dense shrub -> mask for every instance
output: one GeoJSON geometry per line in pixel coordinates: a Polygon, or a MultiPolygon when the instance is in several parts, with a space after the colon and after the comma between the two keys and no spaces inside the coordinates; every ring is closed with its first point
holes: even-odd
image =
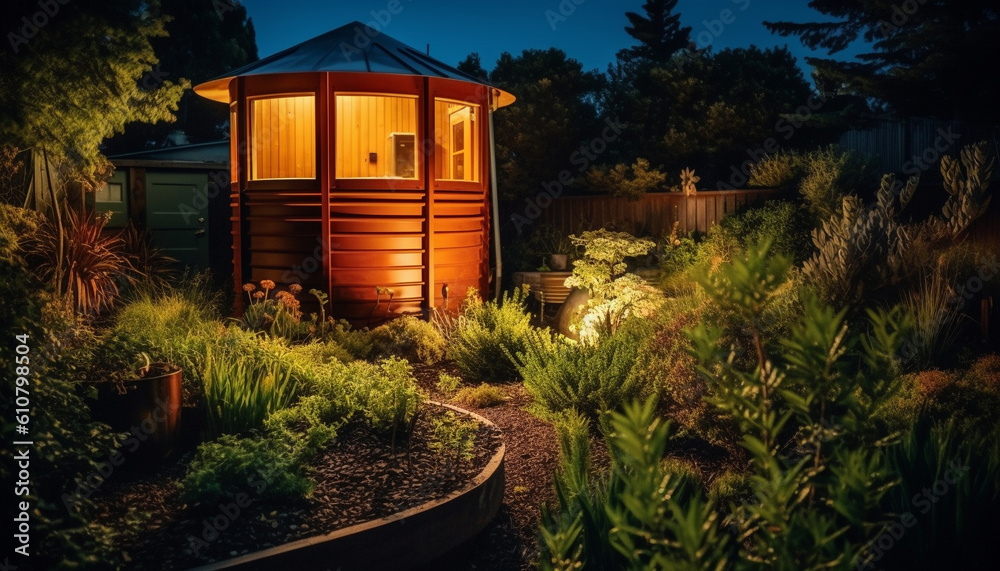
{"type": "Polygon", "coordinates": [[[841,198],[857,191],[859,187],[874,180],[874,162],[864,158],[853,151],[840,149],[835,146],[828,146],[804,153],[783,151],[766,157],[751,168],[749,185],[753,187],[778,188],[797,188],[804,200],[815,222],[823,221],[840,208],[841,198]]]}
{"type": "Polygon", "coordinates": [[[708,257],[718,256],[723,260],[729,260],[737,253],[746,250],[750,245],[762,243],[766,238],[771,240],[770,254],[786,256],[797,262],[801,262],[811,254],[812,246],[810,239],[812,224],[805,212],[793,203],[788,201],[769,200],[759,205],[754,205],[736,214],[722,218],[718,225],[711,230],[704,246],[708,257]]]}
{"type": "Polygon", "coordinates": [[[938,425],[949,425],[958,434],[973,438],[1000,433],[1000,420],[994,412],[1000,408],[1000,355],[987,355],[974,362],[966,371],[945,371],[934,369],[908,374],[902,377],[900,391],[891,398],[877,416],[885,433],[905,431],[921,420],[926,420],[938,425]]]}
{"type": "Polygon", "coordinates": [[[384,434],[395,434],[408,430],[414,421],[423,397],[413,377],[410,365],[405,361],[396,358],[392,358],[375,364],[358,361],[349,363],[347,377],[353,386],[352,396],[359,412],[372,430],[384,434]]]}
{"type": "Polygon", "coordinates": [[[501,388],[484,383],[474,387],[466,387],[459,390],[452,399],[457,404],[479,408],[486,408],[499,405],[507,400],[507,396],[501,388]]]}
{"type": "Polygon", "coordinates": [[[555,339],[547,332],[536,332],[525,350],[517,355],[518,367],[527,391],[545,413],[557,413],[573,409],[594,419],[605,411],[617,409],[648,390],[643,377],[634,371],[641,347],[649,329],[644,319],[633,319],[628,321],[615,333],[601,336],[596,343],[578,344],[561,338],[555,339]]]}
{"type": "Polygon", "coordinates": [[[525,350],[528,338],[533,330],[526,304],[528,294],[527,289],[517,288],[509,295],[505,292],[500,303],[494,300],[483,302],[472,288],[463,304],[457,328],[453,335],[447,353],[449,358],[454,359],[463,372],[471,379],[494,381],[506,381],[517,377],[519,371],[512,360],[513,356],[525,350]]]}
{"type": "Polygon", "coordinates": [[[658,396],[659,410],[678,427],[680,436],[697,437],[738,454],[743,453],[740,445],[742,438],[736,425],[730,417],[711,405],[706,398],[712,394],[706,380],[698,373],[696,360],[691,354],[692,345],[684,333],[686,329],[706,319],[704,303],[694,307],[680,307],[663,312],[662,316],[652,325],[652,332],[644,342],[638,356],[634,374],[658,396]]]}
{"type": "Polygon", "coordinates": [[[434,364],[444,358],[446,347],[445,339],[435,328],[432,324],[412,316],[405,316],[391,321],[376,328],[371,331],[371,341],[374,346],[374,353],[381,357],[399,357],[414,362],[419,362],[429,365],[434,364]]]}
{"type": "Polygon", "coordinates": [[[238,494],[242,493],[254,498],[286,502],[290,499],[303,498],[312,491],[313,484],[307,477],[291,443],[275,437],[261,437],[241,438],[227,434],[217,441],[201,444],[180,485],[182,499],[190,504],[199,503],[210,510],[219,502],[230,502],[238,494]]]}
{"type": "MultiPolygon", "coordinates": [[[[26,396],[16,389],[27,390],[31,406],[30,439],[37,444],[29,450],[31,479],[26,495],[18,495],[17,501],[29,502],[31,523],[31,563],[38,568],[99,568],[122,563],[110,530],[93,522],[97,511],[90,498],[104,481],[100,474],[115,448],[114,438],[107,426],[92,422],[86,402],[75,392],[75,385],[91,365],[89,348],[93,341],[93,334],[60,305],[23,266],[12,260],[0,261],[0,334],[7,349],[0,354],[0,365],[6,373],[0,388],[0,410],[5,420],[0,427],[0,435],[6,444],[0,451],[0,478],[13,485],[21,468],[15,454],[24,447],[9,445],[26,437],[15,432],[17,398],[26,396]],[[27,355],[30,374],[24,376],[17,369],[24,362],[15,362],[16,350],[22,343],[29,348],[27,355]],[[28,384],[18,383],[15,374],[28,380],[28,384]]],[[[17,502],[8,501],[4,513],[9,522],[18,516],[17,502]]],[[[15,539],[8,544],[13,551],[15,539]]]]}

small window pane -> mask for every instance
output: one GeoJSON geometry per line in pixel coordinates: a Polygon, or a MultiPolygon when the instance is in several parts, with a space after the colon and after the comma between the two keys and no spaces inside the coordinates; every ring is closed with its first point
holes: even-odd
{"type": "Polygon", "coordinates": [[[95,202],[99,203],[118,202],[123,202],[123,185],[120,183],[107,183],[99,189],[95,191],[95,202]]]}
{"type": "Polygon", "coordinates": [[[435,102],[435,168],[437,180],[445,180],[475,182],[480,181],[480,155],[479,106],[437,98],[435,102]]]}
{"type": "Polygon", "coordinates": [[[250,180],[277,179],[316,179],[316,141],[315,96],[311,95],[255,99],[251,100],[251,137],[250,180]]]}

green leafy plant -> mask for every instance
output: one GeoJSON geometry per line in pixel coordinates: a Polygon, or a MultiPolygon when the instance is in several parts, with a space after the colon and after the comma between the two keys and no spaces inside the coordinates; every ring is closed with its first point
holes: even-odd
{"type": "Polygon", "coordinates": [[[589,447],[586,421],[571,411],[555,422],[562,463],[556,478],[557,514],[543,507],[542,542],[539,564],[542,569],[594,568],[604,569],[724,569],[735,560],[735,544],[723,529],[717,511],[700,496],[698,482],[686,468],[676,463],[663,461],[669,430],[668,424],[655,415],[655,401],[651,399],[642,402],[632,402],[610,416],[607,436],[612,457],[611,473],[595,482],[590,479],[588,466],[589,447]]]}
{"type": "Polygon", "coordinates": [[[475,387],[465,387],[458,391],[452,399],[455,402],[461,405],[466,405],[478,408],[486,408],[499,405],[508,400],[507,396],[503,390],[496,386],[483,383],[475,387]]]}
{"type": "Polygon", "coordinates": [[[448,396],[452,395],[458,390],[462,380],[460,377],[442,372],[439,375],[439,379],[436,385],[438,390],[448,396]]]}
{"type": "Polygon", "coordinates": [[[628,272],[627,258],[644,255],[655,247],[655,242],[636,238],[627,233],[602,230],[582,232],[579,237],[574,235],[569,238],[584,250],[582,257],[574,262],[573,274],[566,281],[566,286],[586,289],[590,294],[586,311],[575,326],[582,340],[589,340],[606,333],[613,333],[631,315],[652,312],[659,300],[659,291],[647,284],[641,277],[628,272]]]}
{"type": "Polygon", "coordinates": [[[445,357],[446,343],[444,338],[435,328],[432,324],[412,316],[404,316],[397,319],[393,319],[371,331],[370,338],[371,342],[374,346],[374,353],[381,357],[389,357],[394,356],[429,365],[435,364],[445,357]]]}
{"type": "Polygon", "coordinates": [[[644,320],[635,319],[630,321],[614,334],[603,336],[594,344],[579,344],[560,338],[553,338],[550,333],[540,331],[533,335],[525,350],[517,355],[518,369],[524,380],[525,388],[542,410],[553,413],[574,409],[594,419],[605,411],[615,409],[647,390],[642,377],[633,372],[644,338],[648,333],[644,320]]]}
{"type": "Polygon", "coordinates": [[[893,356],[912,326],[898,308],[888,312],[869,312],[869,333],[864,336],[849,336],[843,312],[838,312],[814,299],[806,300],[802,320],[781,343],[780,359],[769,354],[752,316],[780,278],[788,262],[768,260],[766,245],[751,249],[745,260],[736,260],[717,277],[702,282],[714,303],[727,304],[750,320],[757,358],[752,367],[738,366],[731,355],[719,350],[719,330],[700,325],[689,332],[702,369],[715,394],[710,401],[733,416],[744,433],[744,444],[753,459],[756,502],[745,506],[736,519],[741,533],[748,539],[740,556],[778,569],[820,569],[863,561],[862,551],[881,518],[877,505],[891,484],[877,436],[871,429],[873,413],[899,388],[893,356]],[[847,358],[858,344],[862,345],[857,360],[847,358]]]}
{"type": "Polygon", "coordinates": [[[530,323],[530,315],[527,310],[527,288],[517,288],[510,294],[505,292],[499,302],[495,300],[483,302],[474,288],[470,288],[458,319],[458,326],[453,335],[447,353],[448,357],[454,360],[467,378],[491,381],[506,381],[517,377],[518,369],[512,360],[513,356],[525,350],[528,339],[534,329],[530,323]]]}
{"type": "Polygon", "coordinates": [[[480,425],[474,420],[461,418],[452,411],[447,411],[442,415],[431,418],[431,435],[427,446],[442,458],[448,465],[455,466],[460,461],[469,461],[473,456],[475,438],[480,425]]]}
{"type": "Polygon", "coordinates": [[[866,547],[864,560],[880,567],[895,569],[920,568],[978,568],[991,566],[995,556],[992,542],[1000,528],[994,515],[1000,505],[1000,449],[994,436],[984,438],[958,435],[948,424],[936,425],[925,419],[919,422],[888,454],[889,463],[900,482],[884,496],[881,506],[888,518],[866,547]]]}
{"type": "Polygon", "coordinates": [[[305,475],[303,466],[297,460],[292,444],[280,438],[268,437],[254,437],[242,438],[232,435],[225,435],[218,440],[200,445],[180,485],[182,499],[189,503],[197,503],[213,508],[218,502],[229,501],[240,492],[266,500],[283,501],[307,496],[315,485],[305,475]]]}
{"type": "Polygon", "coordinates": [[[261,341],[252,336],[228,349],[224,346],[215,345],[206,349],[203,366],[203,375],[205,383],[204,396],[206,405],[208,433],[212,435],[245,433],[252,429],[260,428],[268,415],[292,404],[296,395],[298,380],[293,374],[293,368],[284,354],[287,350],[278,345],[252,346],[261,341]]]}

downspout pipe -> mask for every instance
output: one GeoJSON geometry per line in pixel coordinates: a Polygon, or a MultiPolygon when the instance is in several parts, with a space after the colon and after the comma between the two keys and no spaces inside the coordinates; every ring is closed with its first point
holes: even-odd
{"type": "Polygon", "coordinates": [[[492,191],[492,202],[493,218],[492,222],[496,265],[495,284],[495,299],[500,299],[501,289],[502,266],[499,219],[498,191],[496,161],[496,155],[493,114],[497,107],[497,100],[498,94],[496,90],[491,90],[489,117],[490,145],[490,172],[492,191]]]}

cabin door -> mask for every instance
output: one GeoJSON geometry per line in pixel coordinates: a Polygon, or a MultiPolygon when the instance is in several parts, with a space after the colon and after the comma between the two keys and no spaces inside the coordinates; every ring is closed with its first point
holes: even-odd
{"type": "Polygon", "coordinates": [[[199,270],[209,268],[207,176],[203,174],[192,174],[147,172],[146,196],[147,224],[156,246],[166,255],[179,260],[181,264],[199,270]]]}

